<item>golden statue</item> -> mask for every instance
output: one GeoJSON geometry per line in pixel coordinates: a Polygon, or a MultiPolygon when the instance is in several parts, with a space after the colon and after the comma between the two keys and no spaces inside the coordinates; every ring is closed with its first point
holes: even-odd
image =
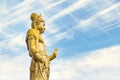
{"type": "Polygon", "coordinates": [[[56,47],[53,52],[49,57],[48,55],[45,48],[45,44],[43,39],[41,35],[43,32],[44,34],[45,28],[45,23],[40,13],[40,15],[39,15],[35,13],[32,13],[31,16],[32,23],[31,26],[31,30],[30,28],[27,32],[26,38],[26,42],[29,53],[29,55],[32,59],[31,58],[30,73],[30,80],[49,80],[50,66],[50,61],[54,59],[55,57],[56,59],[58,49],[56,47]]]}

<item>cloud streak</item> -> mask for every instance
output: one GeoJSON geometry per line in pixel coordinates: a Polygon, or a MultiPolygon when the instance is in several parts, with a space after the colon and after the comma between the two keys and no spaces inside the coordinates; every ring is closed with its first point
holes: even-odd
{"type": "Polygon", "coordinates": [[[29,63],[30,61],[28,55],[24,53],[25,54],[21,54],[16,56],[11,56],[11,57],[7,55],[0,55],[0,66],[1,64],[0,69],[0,75],[1,75],[0,79],[3,80],[14,80],[18,79],[19,80],[24,79],[29,80],[29,76],[28,78],[29,74],[29,63]]]}
{"type": "Polygon", "coordinates": [[[71,13],[76,10],[84,6],[88,3],[90,2],[87,0],[80,1],[82,0],[78,1],[77,1],[70,6],[66,8],[59,13],[51,17],[53,18],[49,19],[51,20],[47,22],[49,22],[53,21],[59,18],[60,17],[64,16],[71,13]]]}
{"type": "MultiPolygon", "coordinates": [[[[84,26],[91,25],[89,24],[96,22],[94,20],[99,17],[104,15],[107,14],[113,10],[118,8],[120,3],[115,3],[117,4],[113,4],[109,7],[98,12],[96,14],[85,20],[80,21],[77,27],[79,28],[81,28],[79,27],[84,28],[84,26]]],[[[104,17],[104,19],[105,19],[105,18],[104,17]]],[[[86,27],[85,26],[85,28],[86,28],[86,27]]]]}
{"type": "Polygon", "coordinates": [[[120,48],[120,46],[112,46],[112,47],[100,49],[95,51],[89,52],[88,55],[85,56],[81,58],[81,56],[78,57],[78,56],[70,58],[71,59],[61,59],[56,61],[52,63],[51,70],[51,79],[49,80],[63,80],[61,79],[68,80],[74,80],[72,79],[79,80],[89,80],[87,79],[92,80],[119,80],[120,78],[119,76],[120,72],[120,67],[119,69],[120,64],[120,62],[119,64],[120,59],[118,55],[120,54],[119,50],[120,48]],[[113,77],[114,76],[116,77],[113,77]]]}
{"type": "Polygon", "coordinates": [[[50,9],[64,2],[66,0],[61,0],[59,1],[54,3],[48,4],[48,7],[47,5],[46,9],[50,9]]]}
{"type": "MultiPolygon", "coordinates": [[[[74,35],[74,31],[76,30],[83,29],[89,29],[90,27],[89,26],[93,23],[95,23],[98,17],[100,17],[104,19],[105,20],[109,18],[105,18],[104,15],[110,14],[108,13],[118,8],[120,3],[115,3],[117,4],[112,4],[111,6],[104,9],[100,11],[99,11],[94,15],[88,18],[89,19],[81,20],[82,21],[77,20],[77,17],[76,20],[77,21],[80,21],[78,22],[77,26],[71,28],[64,32],[56,34],[56,35],[49,39],[48,40],[49,43],[50,41],[52,45],[53,44],[58,41],[64,38],[68,38],[69,39],[70,38],[71,40],[74,35]],[[53,40],[51,39],[55,39],[55,41],[54,42],[51,42],[53,40]]],[[[112,14],[110,15],[108,16],[110,16],[114,15],[112,14]]],[[[73,18],[73,15],[69,15],[72,16],[73,18]]],[[[97,29],[99,29],[98,27],[97,29]]]]}
{"type": "MultiPolygon", "coordinates": [[[[119,76],[120,72],[120,67],[119,69],[120,64],[119,61],[120,63],[119,53],[120,55],[119,49],[120,51],[120,46],[118,45],[114,46],[112,46],[110,47],[97,50],[90,52],[87,53],[87,55],[80,56],[82,55],[72,56],[71,58],[67,59],[62,59],[56,58],[56,60],[51,63],[51,69],[50,80],[73,80],[73,77],[76,80],[81,80],[79,79],[86,80],[107,80],[119,80],[120,78],[119,76]]],[[[3,80],[14,80],[18,79],[19,80],[24,79],[29,80],[29,71],[30,59],[28,55],[29,54],[23,53],[16,56],[11,56],[11,57],[7,55],[0,55],[0,75],[1,75],[0,79],[3,80]],[[6,76],[7,74],[7,78],[6,76]]]]}

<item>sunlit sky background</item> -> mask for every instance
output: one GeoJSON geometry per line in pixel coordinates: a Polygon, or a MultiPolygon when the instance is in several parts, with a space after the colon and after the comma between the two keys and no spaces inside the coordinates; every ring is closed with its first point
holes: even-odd
{"type": "Polygon", "coordinates": [[[25,38],[27,30],[31,27],[31,22],[30,17],[31,13],[35,12],[39,14],[41,13],[46,23],[46,32],[42,35],[44,39],[46,44],[46,48],[49,55],[50,55],[55,47],[59,48],[58,57],[51,62],[51,69],[50,80],[106,80],[120,80],[120,0],[1,0],[0,3],[0,80],[29,80],[29,72],[30,58],[28,54],[25,42],[25,38]]]}

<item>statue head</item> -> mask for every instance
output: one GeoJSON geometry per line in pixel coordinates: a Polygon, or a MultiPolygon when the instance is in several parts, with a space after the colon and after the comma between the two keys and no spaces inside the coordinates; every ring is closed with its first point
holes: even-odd
{"type": "Polygon", "coordinates": [[[41,33],[43,33],[45,30],[45,23],[43,19],[41,14],[39,15],[35,13],[32,13],[31,16],[32,24],[32,28],[36,29],[41,33]]]}

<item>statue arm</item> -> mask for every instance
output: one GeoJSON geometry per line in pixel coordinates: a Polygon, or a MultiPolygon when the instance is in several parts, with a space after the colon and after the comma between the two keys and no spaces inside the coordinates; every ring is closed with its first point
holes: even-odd
{"type": "Polygon", "coordinates": [[[54,49],[53,53],[49,56],[49,59],[50,61],[56,58],[58,49],[56,49],[58,48],[54,49]]]}
{"type": "Polygon", "coordinates": [[[36,41],[35,43],[36,39],[35,36],[29,36],[28,38],[28,42],[29,50],[30,50],[32,54],[32,58],[33,57],[37,60],[43,62],[44,62],[43,58],[42,57],[39,53],[40,53],[39,49],[36,48],[36,41]]]}
{"type": "Polygon", "coordinates": [[[33,53],[39,52],[38,51],[35,46],[35,37],[33,36],[29,36],[28,38],[28,42],[29,52],[30,50],[33,56],[33,53]]]}

